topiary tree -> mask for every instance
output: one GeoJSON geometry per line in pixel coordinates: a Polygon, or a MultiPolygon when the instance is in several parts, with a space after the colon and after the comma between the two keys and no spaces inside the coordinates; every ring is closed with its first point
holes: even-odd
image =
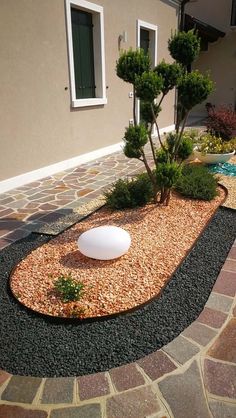
{"type": "MultiPolygon", "coordinates": [[[[208,75],[204,75],[197,71],[192,71],[192,72],[184,74],[180,81],[178,85],[178,94],[179,104],[183,116],[182,131],[190,111],[196,105],[203,102],[208,96],[213,89],[213,83],[210,79],[208,75]]],[[[179,123],[177,126],[177,132],[179,129],[179,123]]]]}
{"type": "MultiPolygon", "coordinates": [[[[128,51],[124,51],[121,55],[116,65],[116,73],[118,77],[125,81],[131,83],[134,87],[135,79],[136,77],[143,74],[146,71],[150,71],[151,65],[151,61],[149,55],[145,54],[142,49],[138,49],[134,51],[130,48],[128,51]]],[[[135,106],[136,98],[135,88],[133,88],[133,119],[135,124],[137,123],[136,118],[135,106]]]]}
{"type": "Polygon", "coordinates": [[[150,58],[142,49],[130,50],[122,53],[117,63],[116,68],[117,75],[123,80],[132,84],[134,93],[133,110],[134,126],[126,128],[124,139],[124,153],[129,158],[136,158],[143,162],[152,185],[154,194],[154,201],[163,204],[168,204],[171,192],[181,173],[182,161],[191,154],[193,146],[190,138],[183,133],[188,114],[193,107],[207,98],[208,94],[212,91],[213,85],[208,75],[204,76],[197,71],[188,73],[187,68],[197,56],[200,50],[200,41],[193,31],[177,33],[171,36],[168,44],[171,55],[177,61],[170,64],[163,61],[152,70],[150,68],[150,58]],[[183,116],[183,123],[178,125],[175,133],[168,135],[166,142],[162,141],[158,127],[157,118],[161,110],[161,105],[166,95],[175,87],[178,89],[179,101],[179,107],[183,116]],[[150,168],[145,152],[145,144],[150,143],[155,170],[150,168]],[[137,124],[135,98],[141,99],[142,113],[142,123],[137,124]],[[152,133],[155,124],[160,144],[160,150],[153,141],[152,133]]]}

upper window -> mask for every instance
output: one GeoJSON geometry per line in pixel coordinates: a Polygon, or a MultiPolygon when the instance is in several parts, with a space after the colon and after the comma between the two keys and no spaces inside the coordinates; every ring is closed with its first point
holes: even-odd
{"type": "Polygon", "coordinates": [[[151,59],[151,63],[152,67],[153,67],[157,65],[157,26],[141,20],[137,20],[137,47],[141,48],[145,51],[144,52],[149,54],[151,59]]]}
{"type": "Polygon", "coordinates": [[[69,57],[72,107],[81,107],[106,104],[105,69],[104,46],[104,34],[103,11],[102,7],[83,0],[66,0],[69,57]]]}
{"type": "MultiPolygon", "coordinates": [[[[151,61],[151,67],[154,68],[157,64],[157,30],[158,30],[157,26],[141,20],[137,20],[137,47],[144,50],[145,54],[149,54],[151,61]]],[[[136,104],[136,115],[138,123],[142,120],[142,110],[143,102],[137,99],[136,104]]],[[[156,135],[156,131],[154,127],[153,135],[156,135]]]]}

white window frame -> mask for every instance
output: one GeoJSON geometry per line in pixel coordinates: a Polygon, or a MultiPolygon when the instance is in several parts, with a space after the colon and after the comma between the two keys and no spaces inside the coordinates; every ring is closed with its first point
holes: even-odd
{"type": "Polygon", "coordinates": [[[104,31],[104,20],[103,7],[84,0],[66,0],[67,37],[68,41],[69,63],[71,94],[71,103],[72,107],[82,107],[103,105],[107,104],[105,74],[105,54],[104,31]],[[80,99],[76,98],[75,77],[74,69],[73,46],[72,32],[71,15],[71,8],[73,7],[93,14],[93,21],[94,27],[93,31],[94,51],[94,64],[96,91],[96,98],[88,98],[80,99]]]}
{"type": "MultiPolygon", "coordinates": [[[[137,48],[140,48],[140,29],[145,29],[150,31],[152,45],[150,51],[151,51],[152,67],[153,69],[157,64],[157,52],[158,32],[158,26],[153,24],[151,24],[142,20],[138,19],[137,21],[136,40],[137,44],[137,48]]],[[[137,123],[141,122],[140,121],[140,101],[141,100],[137,99],[136,104],[136,113],[137,123]]]]}
{"type": "Polygon", "coordinates": [[[157,41],[158,29],[157,25],[154,25],[139,19],[137,21],[137,47],[140,48],[140,29],[144,29],[150,31],[151,37],[152,46],[151,51],[152,67],[154,68],[157,64],[157,41]]]}

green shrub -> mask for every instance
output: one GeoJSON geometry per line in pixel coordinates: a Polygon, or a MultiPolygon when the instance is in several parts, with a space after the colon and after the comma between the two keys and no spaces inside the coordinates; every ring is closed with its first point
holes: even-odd
{"type": "Polygon", "coordinates": [[[168,42],[168,48],[172,57],[178,62],[187,67],[196,59],[200,52],[200,40],[194,32],[194,29],[187,32],[183,32],[175,33],[168,42]]]}
{"type": "Polygon", "coordinates": [[[168,149],[168,151],[171,153],[169,154],[173,154],[176,143],[178,138],[178,134],[175,132],[171,132],[169,133],[168,133],[166,138],[166,142],[168,149]]]}
{"type": "Polygon", "coordinates": [[[207,167],[200,165],[189,164],[184,167],[182,171],[182,174],[178,180],[175,189],[183,195],[195,199],[206,200],[208,201],[214,199],[217,195],[217,181],[213,174],[209,171],[207,167]]]}
{"type": "Polygon", "coordinates": [[[146,101],[153,102],[155,98],[159,95],[163,87],[163,84],[162,79],[157,73],[153,71],[148,71],[150,72],[145,72],[141,75],[140,76],[136,76],[135,80],[135,84],[136,96],[142,100],[146,101]]]}
{"type": "Polygon", "coordinates": [[[157,183],[160,188],[166,188],[171,189],[175,184],[179,177],[181,173],[181,167],[175,162],[165,162],[157,164],[156,173],[156,175],[157,183]]]}
{"type": "Polygon", "coordinates": [[[177,63],[168,64],[163,59],[162,62],[155,67],[154,70],[162,79],[162,84],[163,82],[162,89],[162,93],[165,95],[177,85],[183,73],[183,69],[181,65],[177,63]]]}
{"type": "Polygon", "coordinates": [[[202,75],[199,71],[195,70],[190,73],[185,74],[182,78],[178,86],[179,101],[185,110],[191,110],[194,106],[203,102],[213,90],[213,83],[210,79],[208,75],[202,75]]]}
{"type": "Polygon", "coordinates": [[[192,140],[190,136],[189,137],[187,133],[184,133],[181,139],[181,140],[177,153],[177,157],[182,161],[183,161],[189,157],[192,154],[194,145],[192,140]]]}
{"type": "Polygon", "coordinates": [[[83,293],[82,291],[84,287],[83,283],[75,281],[70,275],[68,276],[61,276],[56,280],[54,284],[55,290],[59,293],[62,300],[62,301],[66,303],[66,302],[77,301],[82,297],[83,293]]]}
{"type": "Polygon", "coordinates": [[[193,151],[193,145],[194,145],[191,134],[189,134],[188,131],[184,132],[181,138],[177,153],[175,151],[175,146],[179,135],[174,132],[171,132],[167,135],[166,140],[166,150],[161,149],[157,151],[157,156],[156,154],[157,162],[168,162],[168,161],[173,154],[174,153],[176,154],[177,160],[183,161],[190,156],[193,151]]]}
{"type": "Polygon", "coordinates": [[[124,139],[125,144],[124,149],[124,154],[129,158],[140,158],[142,154],[142,149],[144,146],[148,141],[148,133],[146,128],[144,125],[140,124],[141,125],[131,126],[127,128],[126,129],[124,139]]]}
{"type": "Polygon", "coordinates": [[[167,149],[159,148],[156,152],[156,159],[157,163],[167,163],[169,158],[169,154],[167,149]]]}
{"type": "Polygon", "coordinates": [[[119,179],[113,186],[111,190],[105,193],[105,197],[107,205],[112,209],[117,209],[119,210],[127,208],[132,208],[145,205],[153,198],[153,188],[149,178],[147,174],[143,173],[130,180],[126,179],[119,179]]]}
{"type": "Polygon", "coordinates": [[[172,162],[168,161],[166,162],[158,163],[156,167],[156,172],[155,170],[156,177],[156,181],[161,193],[160,192],[160,196],[159,203],[168,205],[169,203],[171,193],[171,189],[173,188],[181,174],[181,166],[174,161],[172,162]]]}
{"type": "Polygon", "coordinates": [[[154,103],[146,102],[141,100],[140,103],[140,110],[141,120],[145,125],[152,124],[153,122],[153,113],[154,112],[155,117],[157,118],[161,110],[161,107],[157,105],[153,102],[154,103]],[[153,111],[152,110],[153,107],[153,111]]]}

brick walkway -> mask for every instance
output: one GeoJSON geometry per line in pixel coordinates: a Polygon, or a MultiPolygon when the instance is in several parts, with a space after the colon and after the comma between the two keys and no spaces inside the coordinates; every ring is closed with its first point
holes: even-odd
{"type": "MultiPolygon", "coordinates": [[[[211,418],[232,418],[236,416],[236,261],[236,240],[216,282],[210,297],[204,309],[196,321],[189,326],[182,334],[166,346],[150,355],[131,364],[116,368],[104,373],[72,378],[40,378],[17,376],[12,376],[4,371],[0,371],[0,418],[184,418],[211,418]]],[[[117,153],[97,161],[17,189],[0,196],[0,226],[1,234],[0,243],[1,249],[39,227],[44,227],[65,215],[71,214],[74,208],[86,203],[100,195],[104,187],[122,175],[133,174],[143,167],[132,160],[126,161],[122,154],[117,153]]]]}

